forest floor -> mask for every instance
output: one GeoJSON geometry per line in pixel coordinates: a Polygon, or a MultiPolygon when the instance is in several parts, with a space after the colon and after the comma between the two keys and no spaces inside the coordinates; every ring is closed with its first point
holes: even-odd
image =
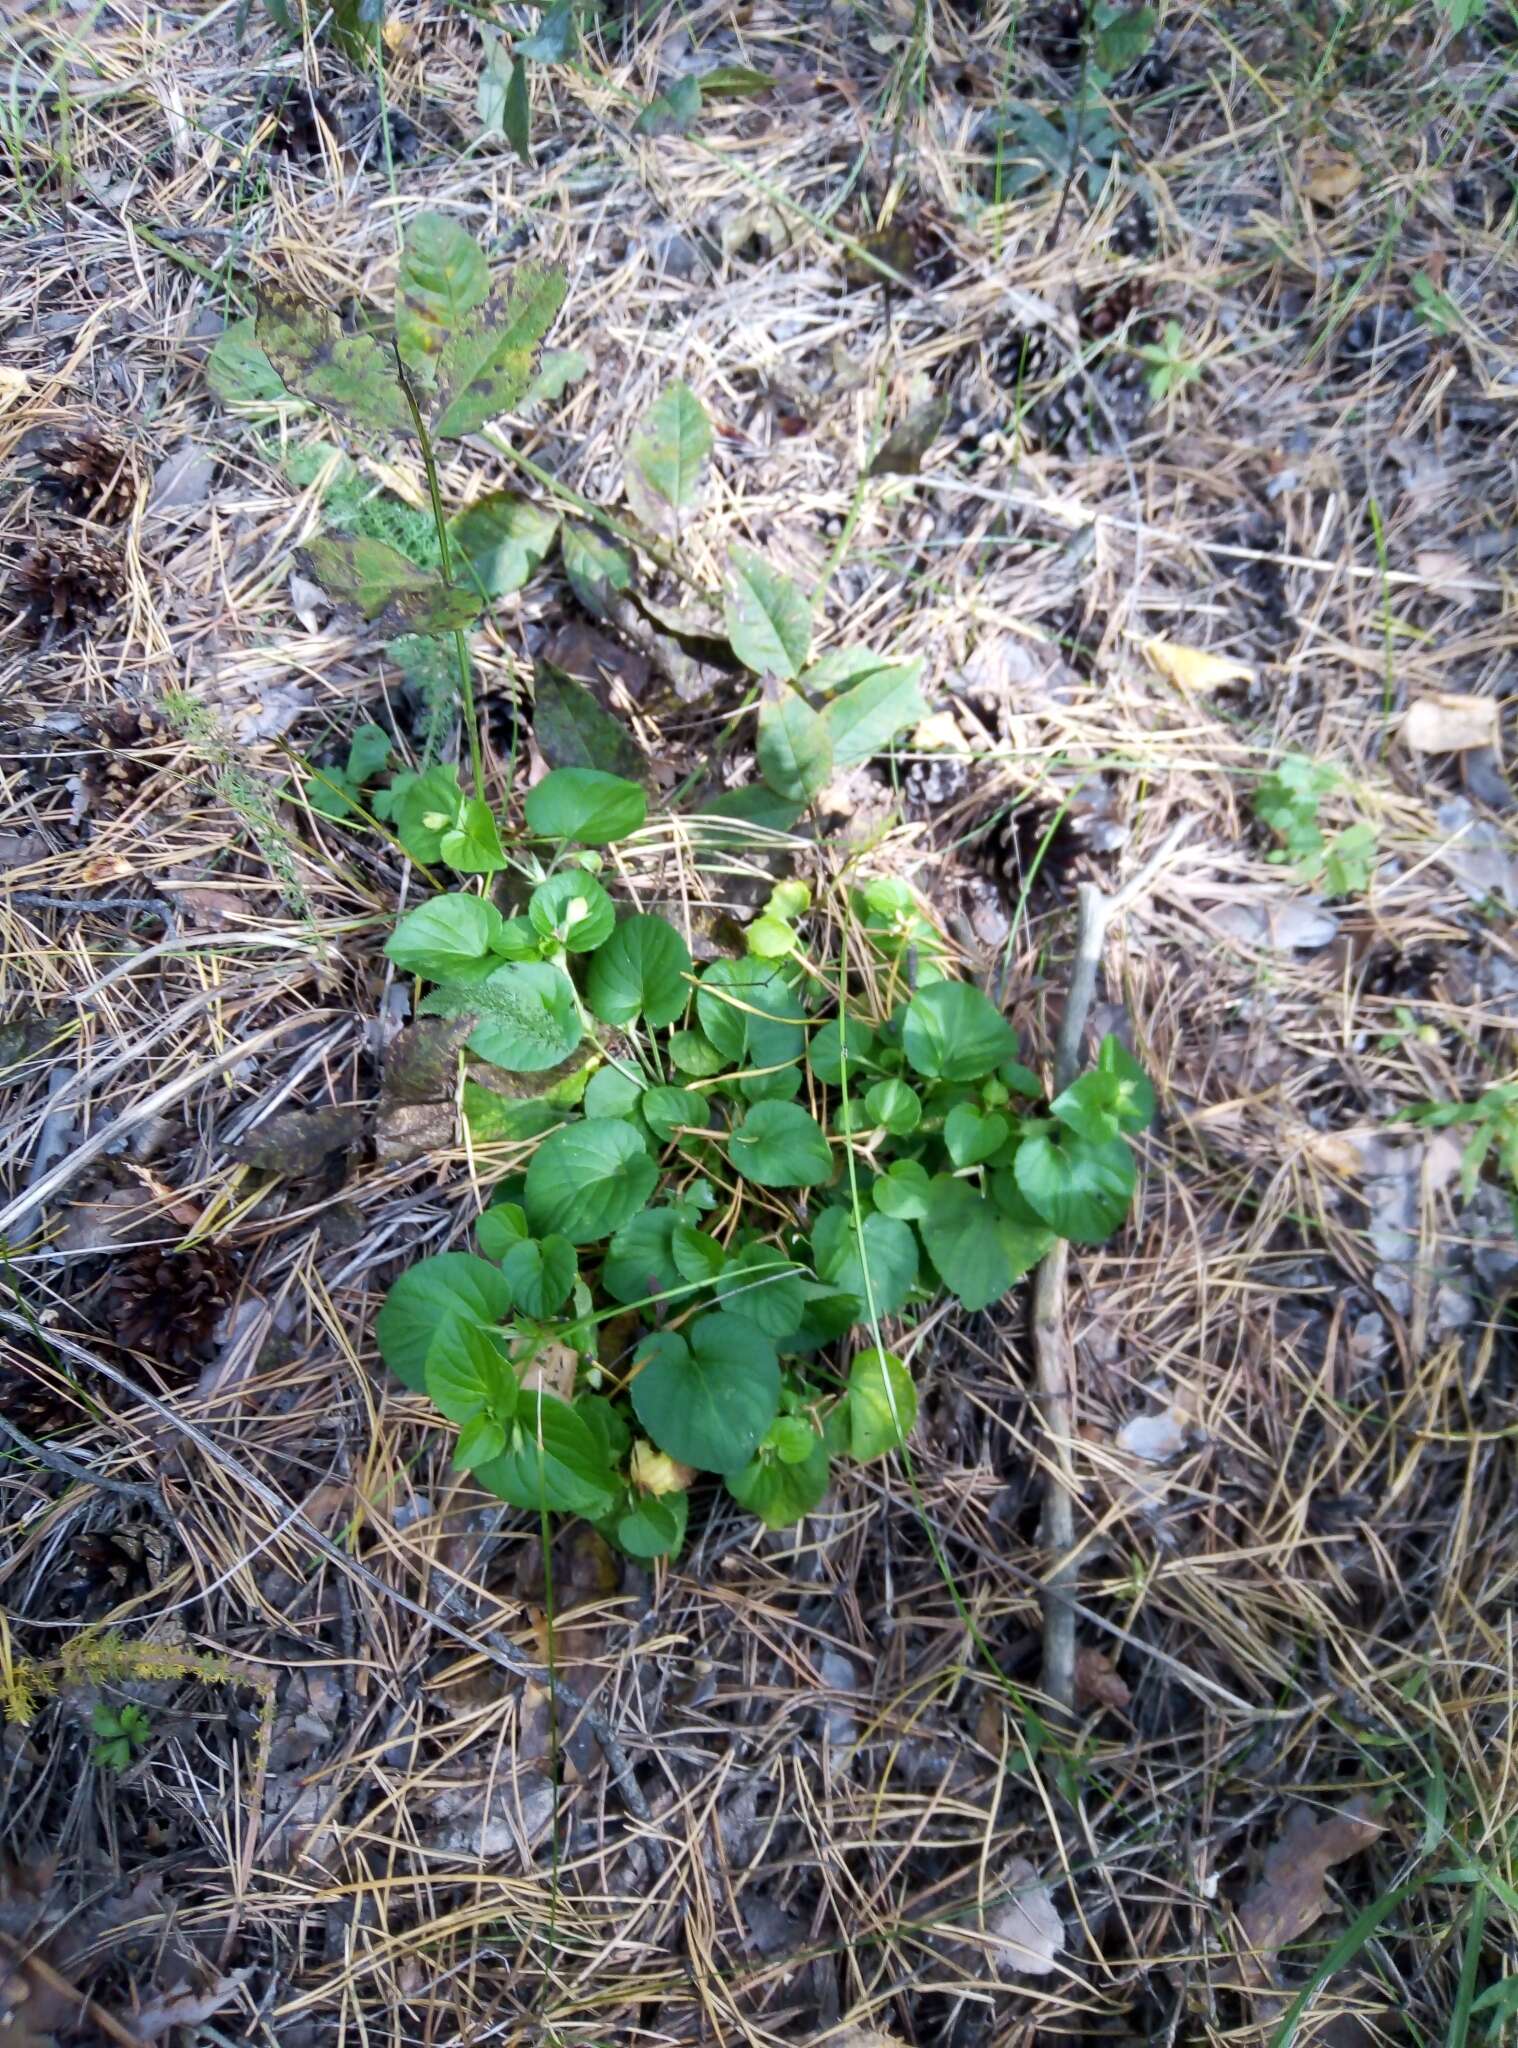
{"type": "MultiPolygon", "coordinates": [[[[1457,33],[1432,5],[1165,7],[1158,25],[932,0],[607,9],[558,60],[528,63],[531,163],[499,132],[508,44],[535,11],[397,0],[373,62],[251,6],[36,0],[0,21],[0,1424],[0,2013],[14,2042],[932,2042],[1497,2042],[1518,2009],[1518,1739],[1515,1735],[1518,823],[1513,787],[1518,46],[1500,7],[1457,33]],[[565,490],[621,512],[628,436],[670,379],[692,387],[718,430],[707,492],[671,543],[682,577],[712,592],[738,539],[815,590],[819,643],[922,657],[931,717],[887,755],[836,777],[787,854],[909,880],[1045,1067],[1059,1022],[1081,881],[1112,891],[1163,855],[1108,933],[1095,1025],[1124,1031],[1158,1089],[1133,1218],[1109,1246],[1072,1256],[1067,1307],[1077,1366],[1079,1728],[1062,1730],[1040,1698],[1041,1505],[1053,1453],[1033,1401],[1027,1302],[929,1319],[913,1457],[842,1474],[821,1511],[774,1535],[712,1490],[676,1562],[638,1567],[571,1525],[554,1541],[555,1664],[619,1736],[650,1818],[635,1815],[591,1732],[494,1653],[546,1654],[544,1558],[534,1517],[492,1514],[374,1354],[374,1309],[406,1259],[462,1240],[480,1195],[447,1087],[393,1074],[406,1000],[380,949],[408,880],[394,845],[303,800],[300,762],[340,763],[361,720],[413,750],[429,715],[383,645],[300,574],[295,547],[339,510],[315,414],[213,390],[209,352],[270,278],[342,308],[388,300],[400,231],[423,208],[451,213],[503,261],[528,246],[567,267],[565,383],[502,437],[565,490]],[[638,110],[682,79],[741,65],[686,133],[635,134],[638,110]],[[1296,779],[1300,862],[1258,812],[1296,779]],[[1079,119],[1081,80],[1128,35],[1121,68],[1079,119]],[[294,1110],[309,1142],[259,1147],[259,1122],[294,1110]],[[1485,1122],[1401,1118],[1463,1104],[1485,1122]]],[[[527,700],[545,653],[628,722],[659,792],[754,777],[744,678],[590,619],[553,562],[474,635],[487,766],[496,794],[542,770],[527,700]]],[[[426,525],[421,464],[400,454],[344,475],[348,514],[400,539],[426,525]]],[[[521,477],[478,436],[450,451],[453,498],[521,477]]],[[[752,902],[697,868],[682,883],[714,915],[752,902]]]]}

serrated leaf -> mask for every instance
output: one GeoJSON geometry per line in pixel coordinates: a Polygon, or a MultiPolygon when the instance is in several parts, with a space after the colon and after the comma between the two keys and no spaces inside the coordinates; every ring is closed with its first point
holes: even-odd
{"type": "Polygon", "coordinates": [[[467,1043],[478,1056],[511,1072],[543,1072],[559,1064],[580,1042],[582,1027],[572,985],[559,969],[548,964],[508,962],[478,981],[443,984],[418,1006],[418,1015],[473,1016],[477,1021],[467,1043]]]}
{"type": "Polygon", "coordinates": [[[754,550],[735,546],[729,553],[730,572],[725,594],[726,627],[734,653],[753,673],[794,680],[806,662],[813,624],[810,601],[791,579],[772,569],[754,550]]]}
{"type": "Polygon", "coordinates": [[[396,282],[396,343],[403,362],[427,385],[433,384],[438,359],[451,336],[460,330],[489,294],[490,276],[486,257],[472,236],[461,225],[442,214],[430,212],[415,216],[406,229],[396,282]]]}
{"type": "Polygon", "coordinates": [[[818,794],[829,781],[834,766],[834,750],[826,720],[793,690],[782,688],[769,695],[768,685],[765,698],[758,716],[757,759],[766,785],[783,799],[806,802],[818,794]]]}
{"type": "Polygon", "coordinates": [[[254,319],[246,318],[230,324],[212,347],[207,363],[207,378],[215,395],[225,404],[269,406],[289,399],[290,393],[256,338],[254,319]]]}
{"type": "Polygon", "coordinates": [[[1133,7],[1119,11],[1104,9],[1097,16],[1098,25],[1094,53],[1096,66],[1110,77],[1117,77],[1138,62],[1153,41],[1157,16],[1150,7],[1133,7]]]}
{"type": "Polygon", "coordinates": [[[535,671],[533,730],[543,756],[552,767],[588,767],[629,780],[639,780],[649,771],[646,757],[626,725],[607,711],[584,685],[547,662],[539,662],[535,671]]]}
{"type": "Polygon", "coordinates": [[[482,602],[472,590],[444,584],[440,578],[418,567],[387,542],[360,536],[318,535],[306,544],[299,557],[307,570],[335,601],[356,605],[366,620],[377,621],[390,630],[427,635],[458,629],[474,621],[482,602]]]}
{"type": "Polygon", "coordinates": [[[274,371],[292,391],[352,425],[383,433],[413,434],[415,426],[391,355],[372,334],[345,334],[335,313],[278,282],[264,281],[257,286],[256,339],[274,371]]]}
{"type": "Polygon", "coordinates": [[[521,403],[523,411],[535,406],[552,404],[558,401],[571,386],[583,380],[591,368],[590,358],[578,349],[544,350],[539,369],[521,403]]]}
{"type": "Polygon", "coordinates": [[[538,345],[554,321],[568,288],[563,270],[531,261],[516,269],[504,298],[498,291],[471,315],[469,325],[447,343],[438,361],[437,398],[431,429],[441,439],[458,439],[476,431],[516,405],[529,387],[535,370],[538,345]]]}
{"type": "Polygon", "coordinates": [[[460,585],[473,588],[483,597],[494,598],[519,590],[545,561],[558,533],[558,516],[518,493],[502,489],[482,497],[453,517],[449,524],[450,542],[455,555],[455,579],[460,585]]]}
{"type": "Polygon", "coordinates": [[[542,1234],[557,1233],[576,1246],[612,1236],[643,1207],[657,1182],[657,1168],[641,1135],[632,1124],[605,1117],[566,1125],[546,1136],[534,1154],[525,1180],[524,1203],[533,1230],[542,1234]]]}
{"type": "Polygon", "coordinates": [[[645,417],[628,450],[628,462],[646,485],[667,505],[676,511],[690,504],[698,491],[702,472],[713,445],[712,427],[698,398],[686,383],[678,382],[667,387],[645,417]]]}
{"type": "Polygon", "coordinates": [[[831,742],[834,764],[840,768],[861,763],[884,751],[898,734],[917,725],[929,712],[920,687],[923,664],[920,659],[900,665],[880,668],[830,700],[821,715],[831,742]]]}

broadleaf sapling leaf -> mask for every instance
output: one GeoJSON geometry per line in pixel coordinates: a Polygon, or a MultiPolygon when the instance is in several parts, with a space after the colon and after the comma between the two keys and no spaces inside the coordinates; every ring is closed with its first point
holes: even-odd
{"type": "Polygon", "coordinates": [[[490,293],[490,271],[482,250],[467,230],[445,215],[428,211],[413,218],[406,228],[396,282],[396,344],[403,363],[428,387],[435,381],[437,361],[450,337],[461,329],[490,293]]]}
{"type": "Polygon", "coordinates": [[[810,600],[791,579],[770,567],[754,550],[736,546],[729,551],[730,572],[725,594],[726,629],[735,655],[753,673],[793,681],[805,663],[813,627],[810,600]]]}
{"type": "Polygon", "coordinates": [[[551,767],[589,767],[630,780],[639,780],[649,771],[646,757],[626,725],[603,708],[593,694],[582,684],[545,661],[538,662],[535,672],[533,728],[540,749],[551,767]]]}
{"type": "Polygon", "coordinates": [[[566,521],[562,532],[561,549],[564,569],[576,597],[596,619],[607,619],[617,599],[632,587],[634,569],[626,554],[596,529],[566,521]]]}
{"type": "Polygon", "coordinates": [[[563,270],[536,262],[523,262],[513,274],[504,296],[498,291],[471,315],[468,325],[449,340],[439,357],[436,405],[431,423],[434,434],[443,439],[459,439],[480,429],[516,405],[530,385],[536,366],[538,347],[556,317],[568,286],[563,270]]]}
{"type": "Polygon", "coordinates": [[[537,27],[531,34],[519,37],[515,45],[518,56],[546,63],[562,62],[573,52],[576,40],[574,13],[574,0],[560,0],[558,4],[542,13],[537,27]]]}
{"type": "Polygon", "coordinates": [[[324,534],[313,537],[299,553],[303,565],[335,601],[354,604],[368,621],[377,621],[388,630],[425,635],[455,630],[471,624],[481,609],[481,598],[469,588],[445,585],[440,578],[420,568],[387,542],[367,537],[324,534]]]}
{"type": "Polygon", "coordinates": [[[833,772],[834,752],[826,721],[792,689],[782,686],[773,689],[767,682],[765,701],[761,704],[758,719],[757,758],[764,781],[779,797],[794,801],[807,801],[821,792],[833,772]]]}
{"type": "Polygon", "coordinates": [[[270,364],[289,389],[351,425],[385,434],[414,434],[414,424],[391,354],[372,334],[345,334],[336,313],[275,281],[263,281],[257,288],[256,338],[270,364]]]}
{"type": "Polygon", "coordinates": [[[651,491],[673,510],[683,509],[694,500],[714,441],[711,425],[697,395],[681,381],[667,387],[649,410],[628,449],[627,462],[651,491]]]}
{"type": "Polygon", "coordinates": [[[943,1283],[968,1310],[981,1310],[997,1300],[1039,1261],[1054,1239],[1048,1228],[1027,1226],[1009,1217],[967,1183],[950,1175],[939,1175],[931,1182],[920,1227],[924,1244],[943,1283]]]}
{"type": "Polygon", "coordinates": [[[831,743],[834,762],[839,767],[856,765],[884,752],[899,733],[920,723],[929,712],[919,686],[924,664],[919,660],[878,670],[831,699],[821,714],[831,743]]]}

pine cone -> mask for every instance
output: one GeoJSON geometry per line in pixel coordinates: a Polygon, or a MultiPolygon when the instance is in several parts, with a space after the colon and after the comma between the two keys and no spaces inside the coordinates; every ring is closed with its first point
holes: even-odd
{"type": "Polygon", "coordinates": [[[34,1439],[44,1438],[79,1423],[81,1416],[78,1404],[58,1391],[53,1370],[10,1340],[0,1351],[0,1416],[34,1439]]]}
{"type": "Polygon", "coordinates": [[[87,736],[93,750],[80,771],[80,782],[91,812],[113,816],[126,808],[139,790],[163,768],[167,751],[175,742],[172,731],[153,709],[127,705],[94,718],[87,736]]]}
{"type": "Polygon", "coordinates": [[[1092,341],[1104,340],[1117,332],[1131,319],[1144,311],[1151,299],[1150,285],[1144,278],[1131,275],[1113,283],[1079,295],[1078,313],[1079,331],[1083,340],[1092,341]]]}
{"type": "Polygon", "coordinates": [[[55,644],[88,627],[93,619],[113,608],[125,590],[124,570],[119,550],[76,531],[60,529],[39,539],[14,567],[12,603],[32,637],[55,644]]]}
{"type": "Polygon", "coordinates": [[[229,1254],[208,1245],[189,1252],[175,1252],[147,1246],[118,1260],[107,1279],[100,1315],[115,1341],[124,1348],[143,1353],[166,1367],[188,1370],[208,1357],[215,1327],[236,1290],[236,1268],[229,1254]]]}
{"type": "Polygon", "coordinates": [[[76,518],[116,525],[130,516],[135,504],[141,477],[129,442],[113,427],[97,420],[73,419],[39,429],[23,442],[23,452],[38,495],[57,511],[76,518]]]}
{"type": "Polygon", "coordinates": [[[343,124],[325,93],[311,91],[296,79],[275,76],[265,82],[260,113],[260,130],[265,147],[271,152],[295,159],[319,159],[323,153],[323,127],[339,145],[343,139],[343,124]]]}

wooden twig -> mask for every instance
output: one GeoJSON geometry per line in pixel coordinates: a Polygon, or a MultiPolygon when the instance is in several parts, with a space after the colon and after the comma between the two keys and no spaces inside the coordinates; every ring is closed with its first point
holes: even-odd
{"type": "MultiPolygon", "coordinates": [[[[1075,1686],[1075,1584],[1077,1568],[1074,1528],[1075,1365],[1066,1314],[1067,1242],[1059,1238],[1039,1265],[1034,1288],[1033,1330],[1037,1394],[1050,1450],[1050,1468],[1046,1479],[1042,1536],[1053,1561],[1044,1579],[1043,1691],[1061,1714],[1073,1718],[1075,1686]]],[[[1070,1085],[1080,1071],[1081,1049],[1094,996],[1106,933],[1112,918],[1143,893],[1190,830],[1189,818],[1172,830],[1152,859],[1110,899],[1092,883],[1079,887],[1077,939],[1067,999],[1057,1040],[1054,1077],[1056,1095],[1070,1085]]]]}
{"type": "Polygon", "coordinates": [[[156,1484],[119,1480],[95,1470],[55,1446],[36,1441],[5,1417],[0,1416],[0,1432],[23,1452],[45,1468],[73,1482],[94,1487],[118,1498],[147,1506],[159,1519],[173,1527],[172,1519],[156,1484]]]}

